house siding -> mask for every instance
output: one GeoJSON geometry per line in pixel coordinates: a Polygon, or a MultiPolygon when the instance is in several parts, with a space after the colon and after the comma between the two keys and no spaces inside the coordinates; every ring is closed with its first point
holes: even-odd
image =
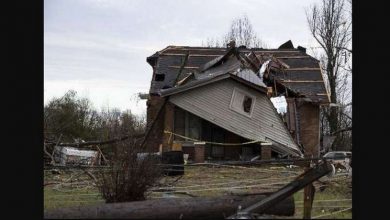
{"type": "Polygon", "coordinates": [[[271,102],[266,95],[245,86],[231,79],[226,79],[219,82],[213,83],[196,89],[173,95],[169,99],[172,103],[231,132],[235,133],[245,138],[252,140],[270,141],[279,143],[293,149],[297,150],[298,146],[294,143],[283,122],[271,102]],[[251,117],[243,115],[229,108],[233,91],[235,87],[254,95],[256,99],[254,103],[253,111],[251,117]]]}

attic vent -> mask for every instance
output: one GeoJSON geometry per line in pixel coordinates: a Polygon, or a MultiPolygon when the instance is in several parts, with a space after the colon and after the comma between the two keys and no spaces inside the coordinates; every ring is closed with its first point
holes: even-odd
{"type": "Polygon", "coordinates": [[[164,81],[165,78],[165,74],[156,74],[155,77],[155,81],[164,81]]]}

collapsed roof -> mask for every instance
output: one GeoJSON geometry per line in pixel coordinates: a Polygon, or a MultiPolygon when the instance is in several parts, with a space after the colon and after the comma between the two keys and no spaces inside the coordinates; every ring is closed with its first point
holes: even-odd
{"type": "MultiPolygon", "coordinates": [[[[271,114],[266,106],[262,111],[266,111],[267,117],[272,117],[272,128],[275,123],[278,129],[265,130],[261,120],[257,122],[263,129],[255,129],[256,133],[246,132],[235,124],[227,124],[223,121],[215,120],[213,113],[194,108],[187,99],[194,102],[201,101],[194,99],[197,93],[201,96],[208,96],[208,91],[192,89],[201,87],[227,79],[231,79],[245,85],[262,93],[265,98],[260,98],[263,106],[272,105],[271,101],[266,97],[267,87],[271,85],[282,87],[284,92],[297,97],[304,97],[310,101],[322,104],[329,103],[329,98],[324,83],[319,65],[319,61],[306,54],[303,49],[292,49],[292,43],[287,42],[278,49],[270,50],[259,48],[248,49],[243,47],[218,48],[184,47],[170,46],[147,58],[148,63],[152,65],[154,72],[154,79],[151,84],[150,93],[164,97],[171,96],[171,102],[190,112],[214,123],[243,137],[254,140],[259,137],[272,140],[274,150],[281,153],[301,156],[302,153],[278,115],[276,109],[271,107],[271,114]],[[191,95],[181,95],[186,94],[191,93],[191,95]]],[[[254,131],[251,127],[247,127],[248,131],[254,131]]]]}
{"type": "MultiPolygon", "coordinates": [[[[305,50],[300,47],[297,47],[301,49],[291,49],[291,47],[275,49],[251,48],[240,47],[235,49],[242,59],[248,59],[252,61],[249,66],[257,65],[271,59],[276,70],[279,66],[283,66],[280,71],[272,71],[271,76],[272,79],[298,95],[309,98],[312,101],[327,105],[330,101],[329,96],[325,86],[318,60],[306,54],[305,50]]],[[[174,87],[176,83],[188,77],[191,73],[195,75],[202,72],[207,74],[207,69],[222,62],[231,55],[229,48],[185,47],[187,46],[169,46],[147,58],[147,62],[153,67],[154,74],[150,89],[150,94],[157,94],[160,90],[174,87]]],[[[227,59],[232,64],[223,66],[223,71],[228,70],[235,69],[239,63],[231,59],[227,59]]]]}

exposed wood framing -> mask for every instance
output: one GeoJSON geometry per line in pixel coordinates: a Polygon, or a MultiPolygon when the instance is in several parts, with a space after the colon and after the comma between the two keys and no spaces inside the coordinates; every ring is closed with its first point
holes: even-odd
{"type": "Polygon", "coordinates": [[[321,70],[321,68],[312,68],[306,67],[304,68],[290,68],[286,70],[289,71],[305,71],[308,70],[306,71],[313,70],[321,70]]]}
{"type": "Polygon", "coordinates": [[[177,82],[177,85],[180,85],[186,82],[187,80],[188,82],[188,79],[193,75],[192,71],[190,74],[181,80],[177,82]]]}
{"type": "Polygon", "coordinates": [[[200,56],[205,57],[212,57],[223,56],[218,54],[217,56],[217,54],[213,55],[199,54],[191,54],[188,56],[192,57],[190,56],[196,57],[200,56]]]}
{"type": "Polygon", "coordinates": [[[167,66],[172,68],[176,68],[181,69],[179,68],[188,69],[198,69],[199,67],[185,66],[184,67],[180,66],[167,66]]]}
{"type": "Polygon", "coordinates": [[[297,59],[308,58],[312,58],[309,56],[279,56],[281,57],[275,56],[276,58],[281,59],[297,59]]]}
{"type": "Polygon", "coordinates": [[[184,56],[187,54],[177,53],[164,53],[162,54],[158,55],[160,56],[184,56]]]}
{"type": "Polygon", "coordinates": [[[323,83],[323,81],[321,80],[279,80],[283,83],[323,83]]]}
{"type": "MultiPolygon", "coordinates": [[[[252,48],[255,52],[256,53],[296,53],[301,51],[298,50],[268,50],[260,51],[256,51],[256,48],[252,48]]],[[[250,52],[250,50],[240,50],[240,52],[250,52]]]]}

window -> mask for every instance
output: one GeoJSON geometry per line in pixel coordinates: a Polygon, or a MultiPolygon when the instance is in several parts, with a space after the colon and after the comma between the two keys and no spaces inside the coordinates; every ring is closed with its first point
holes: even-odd
{"type": "Polygon", "coordinates": [[[225,157],[224,156],[224,147],[222,146],[212,146],[212,157],[219,158],[225,157]]]}
{"type": "MultiPolygon", "coordinates": [[[[174,114],[174,133],[184,136],[186,135],[185,130],[185,120],[186,116],[185,111],[179,108],[175,107],[174,114]]],[[[177,136],[174,137],[175,140],[184,141],[184,139],[177,136]]]]}
{"type": "Polygon", "coordinates": [[[328,153],[323,157],[330,158],[334,157],[334,153],[332,151],[331,153],[328,153]]]}
{"type": "Polygon", "coordinates": [[[252,98],[247,96],[244,96],[243,106],[243,110],[247,113],[250,113],[251,108],[252,104],[252,98]]]}
{"type": "Polygon", "coordinates": [[[254,107],[255,101],[255,96],[251,95],[247,92],[244,91],[237,88],[234,88],[232,97],[231,101],[230,106],[231,109],[246,116],[251,117],[252,112],[254,107]]]}
{"type": "MultiPolygon", "coordinates": [[[[201,138],[201,119],[195,115],[192,114],[184,110],[177,107],[175,107],[174,126],[174,132],[181,135],[195,139],[200,140],[201,138]]],[[[175,140],[184,141],[186,139],[175,136],[175,140]]]]}
{"type": "Polygon", "coordinates": [[[345,156],[345,154],[343,153],[335,153],[334,157],[337,158],[344,158],[345,156]]]}
{"type": "Polygon", "coordinates": [[[155,74],[155,81],[164,81],[165,77],[165,74],[155,74]]]}

